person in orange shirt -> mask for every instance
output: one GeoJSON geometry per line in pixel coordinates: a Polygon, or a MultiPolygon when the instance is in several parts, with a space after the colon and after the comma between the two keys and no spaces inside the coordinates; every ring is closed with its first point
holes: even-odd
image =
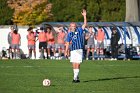
{"type": "Polygon", "coordinates": [[[97,56],[98,56],[98,60],[100,60],[101,57],[101,60],[103,60],[103,58],[101,56],[103,56],[104,52],[103,52],[104,51],[104,38],[105,38],[105,34],[101,27],[98,28],[97,35],[96,35],[97,45],[96,48],[97,48],[97,56]],[[100,56],[100,57],[99,57],[100,56]]]}
{"type": "Polygon", "coordinates": [[[47,46],[47,42],[46,44],[47,38],[45,31],[44,33],[44,28],[42,26],[40,29],[41,33],[40,31],[38,37],[39,42],[39,46],[40,58],[45,57],[43,58],[47,58],[47,50],[46,52],[47,46]],[[42,48],[44,50],[44,54],[42,56],[42,48]]]}
{"type": "Polygon", "coordinates": [[[21,36],[20,35],[16,29],[14,29],[14,30],[11,36],[12,36],[11,39],[12,43],[11,47],[12,47],[13,54],[14,52],[13,59],[19,59],[20,57],[20,48],[19,47],[21,43],[20,39],[21,41],[21,36]]]}
{"type": "Polygon", "coordinates": [[[36,53],[35,40],[36,39],[35,34],[33,31],[33,28],[31,27],[29,27],[27,31],[28,31],[27,39],[28,41],[28,48],[29,54],[29,58],[36,59],[36,53]],[[32,57],[32,50],[34,54],[34,57],[32,57]]]}
{"type": "Polygon", "coordinates": [[[64,54],[65,44],[65,35],[66,35],[64,31],[63,32],[63,27],[58,27],[57,36],[55,47],[57,51],[58,49],[58,55],[59,53],[58,57],[60,60],[63,52],[64,54]]]}
{"type": "Polygon", "coordinates": [[[53,52],[53,56],[55,56],[55,40],[54,35],[52,31],[51,27],[47,27],[47,34],[46,32],[47,40],[47,45],[48,57],[51,58],[51,49],[53,52]]]}

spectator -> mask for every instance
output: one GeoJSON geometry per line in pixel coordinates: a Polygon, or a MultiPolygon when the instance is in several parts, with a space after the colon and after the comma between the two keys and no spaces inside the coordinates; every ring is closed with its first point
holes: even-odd
{"type": "Polygon", "coordinates": [[[19,59],[20,57],[20,50],[19,46],[21,45],[21,37],[17,30],[15,28],[13,32],[11,35],[12,37],[11,36],[12,41],[12,45],[11,45],[14,55],[13,54],[13,59],[19,59]]]}
{"type": "Polygon", "coordinates": [[[36,50],[35,41],[36,39],[34,31],[33,33],[33,28],[31,27],[29,27],[27,31],[28,31],[27,39],[28,41],[28,48],[29,54],[29,58],[34,59],[36,59],[36,50]],[[32,50],[34,54],[34,58],[32,55],[32,50]]]}
{"type": "Polygon", "coordinates": [[[45,32],[44,31],[43,27],[40,27],[40,31],[38,36],[39,44],[39,48],[40,58],[47,58],[47,49],[46,51],[47,47],[47,37],[45,32]],[[43,51],[43,55],[42,53],[43,51]]]}
{"type": "Polygon", "coordinates": [[[52,31],[51,27],[47,27],[47,34],[46,32],[47,40],[47,45],[48,57],[51,58],[51,49],[53,52],[53,56],[55,56],[55,40],[54,35],[52,31]]]}
{"type": "Polygon", "coordinates": [[[85,38],[87,41],[87,47],[86,60],[87,60],[90,58],[88,57],[91,50],[92,53],[92,60],[94,60],[94,55],[95,43],[94,38],[95,40],[95,35],[93,31],[92,32],[93,27],[91,26],[90,26],[87,33],[86,34],[85,38]]]}
{"type": "Polygon", "coordinates": [[[97,46],[97,56],[99,61],[100,59],[103,60],[103,57],[102,57],[104,54],[104,42],[105,34],[101,28],[102,27],[99,27],[96,35],[97,44],[96,48],[97,46]]]}
{"type": "Polygon", "coordinates": [[[117,60],[118,56],[118,42],[120,38],[119,33],[118,35],[117,28],[115,27],[113,27],[111,37],[111,52],[112,56],[111,60],[117,60]]]}
{"type": "Polygon", "coordinates": [[[8,33],[8,39],[9,49],[9,53],[8,51],[9,55],[9,58],[12,59],[13,58],[12,55],[12,50],[11,46],[12,42],[12,34],[14,30],[14,27],[12,25],[10,28],[11,31],[8,33]]]}
{"type": "Polygon", "coordinates": [[[65,44],[64,46],[65,42],[64,38],[65,40],[65,35],[66,35],[64,31],[63,32],[63,27],[59,27],[57,33],[56,45],[55,49],[56,48],[57,51],[58,49],[58,53],[59,55],[58,56],[60,60],[63,52],[64,54],[65,44]]]}

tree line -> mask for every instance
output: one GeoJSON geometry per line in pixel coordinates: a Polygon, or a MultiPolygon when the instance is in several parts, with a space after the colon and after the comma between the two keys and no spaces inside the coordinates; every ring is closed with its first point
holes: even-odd
{"type": "Polygon", "coordinates": [[[87,10],[87,18],[89,22],[99,22],[118,21],[124,21],[125,19],[125,10],[126,12],[125,5],[125,0],[0,0],[0,25],[9,25],[13,24],[26,25],[35,25],[39,24],[43,22],[71,22],[71,21],[75,22],[79,22],[83,21],[83,19],[81,15],[81,12],[83,8],[87,10]]]}

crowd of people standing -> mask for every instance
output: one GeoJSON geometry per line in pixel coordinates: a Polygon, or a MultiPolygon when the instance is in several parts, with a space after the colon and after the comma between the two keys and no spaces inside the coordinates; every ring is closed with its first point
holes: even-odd
{"type": "MultiPolygon", "coordinates": [[[[63,57],[68,58],[70,57],[70,53],[66,56],[65,57],[66,42],[67,36],[70,31],[70,27],[67,31],[65,31],[63,26],[58,26],[56,31],[53,31],[51,27],[45,27],[47,28],[40,27],[38,30],[34,31],[32,30],[34,29],[33,27],[29,27],[27,30],[28,33],[26,38],[28,43],[27,48],[28,46],[28,57],[26,58],[32,59],[36,59],[36,41],[39,41],[39,58],[42,59],[53,59],[51,58],[58,59],[62,59],[63,57]]],[[[85,30],[83,34],[84,36],[84,41],[88,42],[85,44],[84,42],[84,50],[86,50],[85,55],[83,55],[86,60],[90,60],[89,59],[93,60],[97,59],[98,60],[103,60],[104,58],[104,44],[105,34],[101,27],[99,26],[97,31],[95,33],[93,30],[93,26],[86,26],[87,30],[85,30]],[[95,39],[97,43],[96,45],[95,43],[95,39]],[[96,59],[95,56],[95,51],[96,53],[96,59]]],[[[13,26],[10,27],[11,30],[8,35],[9,51],[9,58],[12,59],[17,59],[21,58],[20,53],[21,37],[17,29],[13,28],[15,27],[13,26]]],[[[118,42],[120,37],[119,36],[115,27],[112,28],[111,43],[111,47],[112,53],[111,51],[112,56],[112,60],[116,60],[117,58],[118,52],[118,42]]],[[[69,46],[69,50],[70,52],[70,47],[72,46],[69,46]]]]}

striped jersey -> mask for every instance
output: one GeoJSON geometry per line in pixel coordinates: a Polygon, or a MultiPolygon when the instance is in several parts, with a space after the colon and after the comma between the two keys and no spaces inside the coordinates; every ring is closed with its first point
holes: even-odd
{"type": "Polygon", "coordinates": [[[84,47],[84,39],[83,30],[80,26],[80,28],[76,28],[76,31],[74,32],[71,31],[68,33],[66,41],[69,42],[71,42],[71,48],[70,46],[71,51],[74,50],[79,49],[83,49],[84,47]]]}

